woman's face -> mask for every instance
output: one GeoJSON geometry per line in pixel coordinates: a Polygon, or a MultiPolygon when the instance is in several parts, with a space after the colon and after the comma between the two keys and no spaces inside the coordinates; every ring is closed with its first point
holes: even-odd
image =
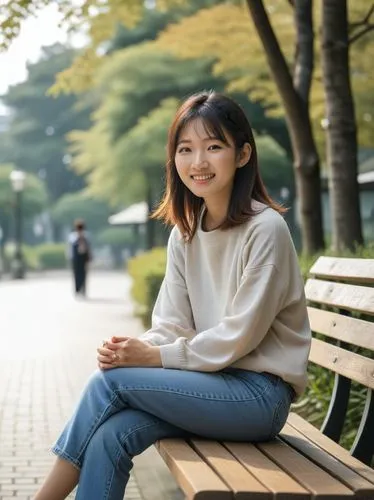
{"type": "Polygon", "coordinates": [[[181,132],[175,153],[175,163],[177,171],[182,181],[191,192],[196,196],[204,199],[206,203],[222,203],[227,204],[230,198],[236,169],[244,165],[242,158],[238,157],[232,138],[225,133],[227,144],[209,135],[201,118],[189,122],[181,132]]]}

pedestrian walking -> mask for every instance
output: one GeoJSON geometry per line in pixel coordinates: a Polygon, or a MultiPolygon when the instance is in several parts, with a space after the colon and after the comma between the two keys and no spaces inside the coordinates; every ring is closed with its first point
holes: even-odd
{"type": "Polygon", "coordinates": [[[86,284],[88,268],[89,263],[92,257],[89,239],[85,227],[85,222],[81,219],[77,219],[74,223],[74,231],[69,234],[68,241],[68,253],[73,273],[75,294],[85,296],[86,294],[86,284]]]}
{"type": "Polygon", "coordinates": [[[139,338],[111,337],[97,348],[98,369],[89,380],[75,411],[53,448],[57,458],[35,500],[63,500],[77,484],[77,500],[122,500],[134,457],[161,438],[198,436],[224,441],[262,441],[271,439],[279,433],[287,418],[292,400],[304,391],[311,336],[304,295],[304,288],[296,254],[288,228],[282,216],[283,208],[269,197],[260,176],[255,143],[250,125],[240,106],[229,97],[213,92],[203,92],[190,97],[181,105],[169,130],[167,153],[165,195],[154,216],[174,225],[168,243],[166,273],[154,308],[151,328],[139,338]]]}

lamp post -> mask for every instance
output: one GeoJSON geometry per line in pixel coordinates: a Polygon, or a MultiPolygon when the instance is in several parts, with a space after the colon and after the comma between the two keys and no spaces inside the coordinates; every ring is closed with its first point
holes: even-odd
{"type": "Polygon", "coordinates": [[[21,205],[22,197],[22,192],[24,188],[25,180],[25,175],[23,171],[19,170],[13,170],[10,175],[10,179],[15,196],[15,239],[16,247],[13,261],[12,262],[12,274],[15,279],[23,279],[25,272],[22,251],[22,209],[21,205]]]}

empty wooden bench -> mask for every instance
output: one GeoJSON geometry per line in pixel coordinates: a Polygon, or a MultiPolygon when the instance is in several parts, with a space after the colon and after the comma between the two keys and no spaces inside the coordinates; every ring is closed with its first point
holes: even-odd
{"type": "Polygon", "coordinates": [[[330,405],[325,421],[320,431],[293,412],[279,437],[272,441],[257,444],[220,442],[205,440],[186,441],[175,439],[166,439],[158,442],[156,446],[188,500],[271,499],[284,500],[303,499],[342,499],[349,498],[374,499],[374,471],[369,465],[374,453],[374,400],[372,390],[374,386],[374,259],[352,259],[320,257],[312,268],[305,288],[311,325],[318,338],[313,338],[310,356],[310,361],[335,372],[335,382],[330,405]],[[337,443],[341,435],[349,399],[351,380],[367,387],[366,404],[352,449],[348,452],[337,443]],[[366,349],[365,355],[351,352],[353,346],[366,349]]]}

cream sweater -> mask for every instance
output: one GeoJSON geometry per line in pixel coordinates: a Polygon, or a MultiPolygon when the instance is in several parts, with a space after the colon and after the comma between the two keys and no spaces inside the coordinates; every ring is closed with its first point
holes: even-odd
{"type": "Polygon", "coordinates": [[[162,363],[164,368],[214,372],[229,366],[257,372],[268,372],[278,375],[293,386],[297,394],[301,394],[306,386],[306,371],[311,339],[302,280],[295,251],[288,228],[283,218],[275,210],[253,201],[257,214],[248,222],[229,230],[215,230],[205,233],[201,228],[201,221],[191,243],[185,243],[176,227],[172,230],[168,244],[166,273],[153,312],[151,329],[144,334],[140,338],[160,347],[162,363]]]}

